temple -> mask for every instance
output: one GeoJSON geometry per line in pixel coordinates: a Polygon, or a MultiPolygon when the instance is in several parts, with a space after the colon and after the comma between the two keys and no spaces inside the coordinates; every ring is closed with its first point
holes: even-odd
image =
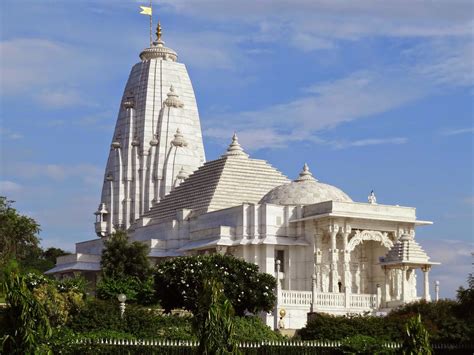
{"type": "Polygon", "coordinates": [[[417,219],[415,208],[378,204],[373,190],[365,202],[356,202],[340,189],[317,179],[305,163],[293,182],[264,160],[251,158],[240,145],[235,133],[228,148],[218,159],[206,162],[198,111],[192,86],[184,64],[177,63],[177,52],[164,46],[159,27],[156,41],[140,54],[141,62],[133,66],[123,94],[105,172],[101,199],[96,214],[95,230],[99,238],[76,244],[76,253],[58,258],[56,266],[47,272],[61,278],[79,272],[94,283],[100,275],[100,257],[104,239],[118,230],[126,230],[131,240],[140,241],[149,246],[149,258],[154,263],[177,256],[217,253],[233,255],[259,266],[260,271],[274,275],[278,279],[276,313],[261,315],[270,326],[296,329],[305,326],[308,312],[324,312],[334,314],[386,312],[402,304],[423,298],[430,301],[429,272],[433,264],[415,239],[415,228],[433,223],[417,219]],[[423,294],[417,295],[417,269],[422,278],[423,294]],[[286,316],[280,321],[277,312],[285,308],[286,316]]]}

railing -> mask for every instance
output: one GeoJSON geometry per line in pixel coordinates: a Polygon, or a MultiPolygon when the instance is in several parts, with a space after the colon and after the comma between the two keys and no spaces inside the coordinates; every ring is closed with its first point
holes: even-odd
{"type": "MultiPolygon", "coordinates": [[[[174,353],[178,354],[189,353],[195,353],[199,344],[197,341],[187,340],[169,340],[135,339],[131,340],[119,339],[91,339],[83,338],[70,342],[74,346],[86,346],[90,350],[96,348],[104,348],[110,351],[115,347],[125,347],[133,353],[137,350],[146,350],[143,348],[153,348],[163,350],[168,354],[174,353]],[[170,352],[172,349],[181,351],[170,352]]],[[[312,341],[272,341],[250,342],[243,342],[238,344],[238,348],[242,350],[246,353],[246,349],[261,349],[257,353],[251,352],[253,354],[268,354],[268,350],[273,349],[280,353],[284,351],[297,350],[298,352],[312,349],[339,350],[342,344],[342,341],[330,341],[314,340],[312,341]]],[[[431,345],[434,351],[434,354],[441,353],[445,354],[448,349],[453,355],[455,350],[465,350],[461,353],[470,353],[474,348],[474,344],[470,343],[460,343],[452,344],[432,343],[431,345]]],[[[400,349],[403,344],[394,342],[386,342],[382,346],[387,349],[400,349]]]]}
{"type": "Polygon", "coordinates": [[[316,306],[327,307],[345,307],[345,294],[341,293],[316,293],[316,306]]]}
{"type": "Polygon", "coordinates": [[[350,308],[362,308],[366,309],[375,308],[376,306],[376,295],[374,294],[351,294],[350,297],[350,308]]]}
{"type": "Polygon", "coordinates": [[[298,305],[307,306],[309,307],[312,301],[312,292],[308,291],[300,291],[282,290],[281,293],[281,299],[280,303],[284,305],[298,305]]]}
{"type": "MultiPolygon", "coordinates": [[[[372,309],[376,307],[376,294],[351,294],[341,293],[317,292],[315,293],[316,299],[315,307],[334,308],[352,308],[368,310],[372,309]]],[[[309,308],[312,302],[312,291],[307,291],[281,290],[279,301],[279,305],[292,306],[305,306],[309,308]]]]}

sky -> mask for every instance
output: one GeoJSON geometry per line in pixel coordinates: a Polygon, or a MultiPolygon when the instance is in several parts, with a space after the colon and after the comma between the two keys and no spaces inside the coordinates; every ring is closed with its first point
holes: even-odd
{"type": "MultiPolygon", "coordinates": [[[[238,133],[241,144],[252,157],[267,160],[290,178],[295,178],[306,161],[318,180],[338,186],[356,201],[366,202],[371,189],[375,191],[379,203],[416,207],[418,219],[434,221],[434,225],[417,228],[416,238],[433,260],[443,263],[431,271],[431,281],[440,280],[441,297],[451,297],[472,271],[474,231],[473,155],[474,5],[470,0],[423,1],[241,0],[154,0],[154,21],[161,20],[165,44],[178,52],[179,61],[186,64],[193,84],[199,108],[207,160],[218,158],[226,148],[234,130],[238,133]]],[[[149,42],[149,18],[139,14],[139,6],[147,2],[132,0],[25,0],[21,1],[3,0],[0,4],[0,194],[14,200],[17,209],[40,222],[42,245],[74,250],[74,243],[95,238],[93,213],[98,206],[106,161],[122,93],[132,65],[139,61],[138,54],[149,42]]]]}

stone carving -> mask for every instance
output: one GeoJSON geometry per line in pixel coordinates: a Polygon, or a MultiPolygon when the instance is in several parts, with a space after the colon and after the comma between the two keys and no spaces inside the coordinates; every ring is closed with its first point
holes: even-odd
{"type": "Polygon", "coordinates": [[[362,231],[358,230],[348,243],[347,250],[350,252],[354,250],[356,246],[365,241],[377,241],[389,249],[393,246],[393,243],[388,236],[388,233],[384,232],[366,230],[362,231]]]}
{"type": "Polygon", "coordinates": [[[368,200],[369,204],[377,204],[377,202],[375,194],[373,190],[372,190],[369,196],[368,195],[368,200]]]}

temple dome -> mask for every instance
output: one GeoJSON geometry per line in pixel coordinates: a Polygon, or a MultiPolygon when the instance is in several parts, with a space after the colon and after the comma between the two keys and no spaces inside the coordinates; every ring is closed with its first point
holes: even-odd
{"type": "Polygon", "coordinates": [[[334,186],[322,183],[315,179],[309,169],[307,164],[305,164],[303,170],[297,179],[290,183],[278,186],[271,190],[261,199],[260,203],[265,203],[281,205],[307,205],[331,200],[347,202],[352,202],[352,200],[346,193],[334,186]]]}

